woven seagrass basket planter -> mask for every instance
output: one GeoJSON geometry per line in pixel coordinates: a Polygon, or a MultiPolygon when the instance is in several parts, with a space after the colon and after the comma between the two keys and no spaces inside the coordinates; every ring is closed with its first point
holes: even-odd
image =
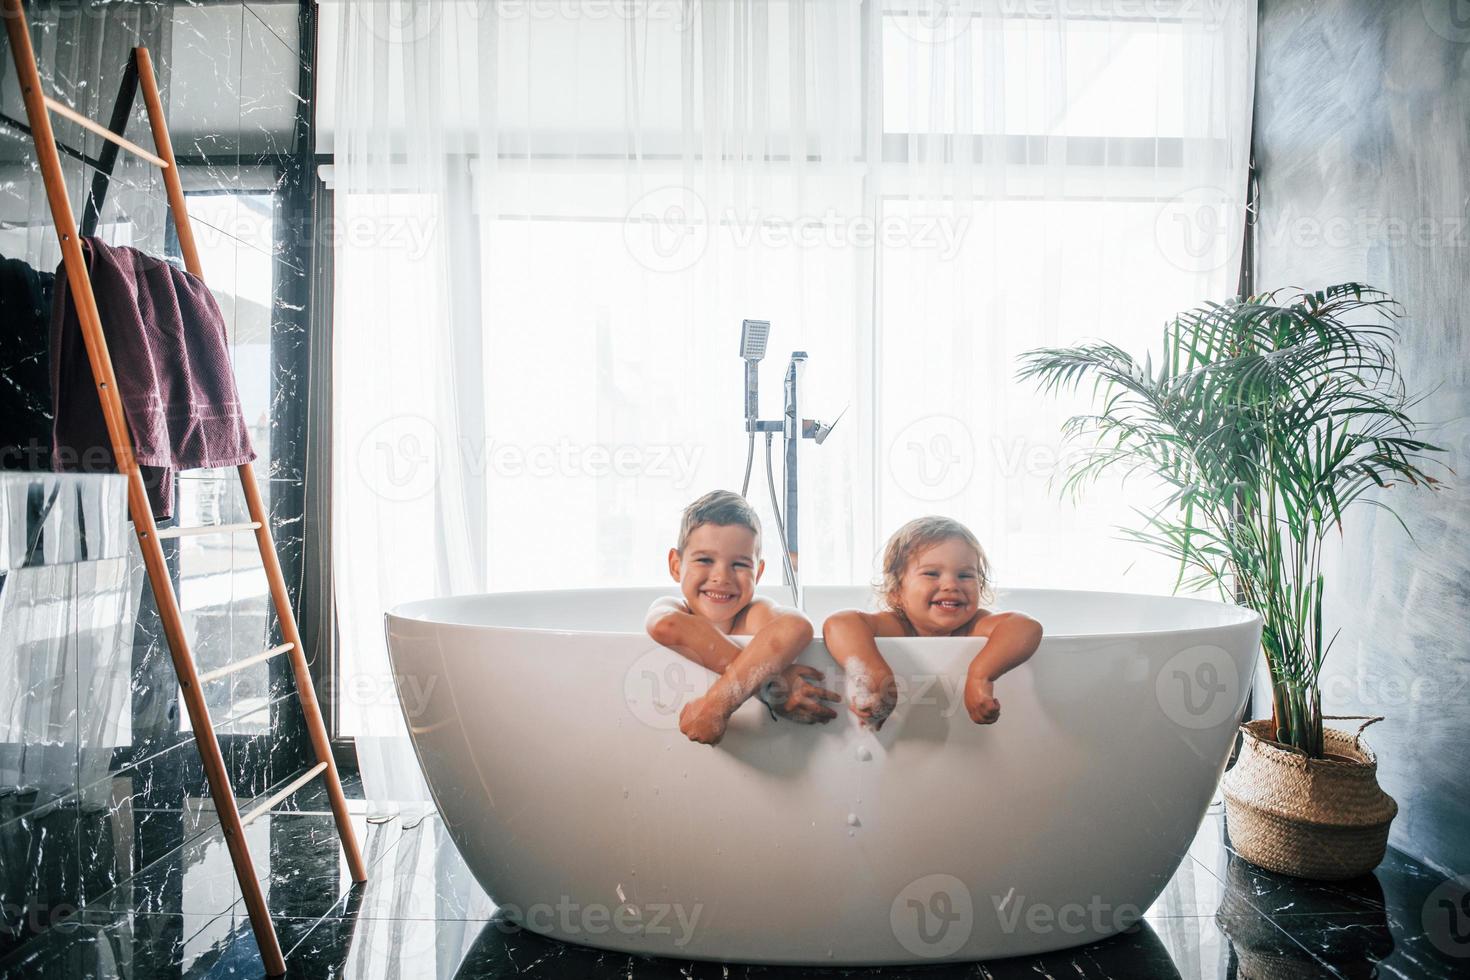
{"type": "Polygon", "coordinates": [[[1329,728],[1324,730],[1324,758],[1317,760],[1273,740],[1270,720],[1253,721],[1242,726],[1244,738],[1237,762],[1222,781],[1228,831],[1233,848],[1251,863],[1272,871],[1316,880],[1337,880],[1355,877],[1373,870],[1384,858],[1390,824],[1397,813],[1397,803],[1377,784],[1375,755],[1361,743],[1362,730],[1377,719],[1370,719],[1353,734],[1329,728]]]}

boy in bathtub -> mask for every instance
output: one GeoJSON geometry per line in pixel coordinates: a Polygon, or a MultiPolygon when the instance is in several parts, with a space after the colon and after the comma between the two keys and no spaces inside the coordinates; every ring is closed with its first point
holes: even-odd
{"type": "Polygon", "coordinates": [[[838,694],[815,685],[824,677],[817,669],[792,663],[814,636],[813,624],[800,612],[754,595],[754,587],[765,570],[760,557],[760,525],[754,510],[742,496],[726,491],[712,491],[690,504],[683,513],[677,545],[668,554],[669,573],[680,584],[681,598],[663,597],[652,603],[646,618],[646,630],[654,640],[720,676],[704,695],[687,704],[680,714],[680,729],[691,741],[714,745],[723,737],[729,717],[753,693],[784,717],[803,723],[826,722],[837,716],[824,702],[841,700],[838,694]],[[730,640],[730,635],[753,637],[743,649],[730,640]]]}
{"type": "Polygon", "coordinates": [[[1027,660],[1036,650],[1044,632],[1038,622],[1018,612],[991,612],[980,605],[989,598],[990,566],[977,539],[963,524],[948,518],[932,516],[910,521],[891,536],[884,550],[881,599],[885,609],[874,614],[850,609],[833,614],[824,622],[823,633],[827,648],[849,677],[849,708],[868,728],[879,729],[897,704],[898,694],[893,672],[877,649],[876,637],[963,636],[988,638],[968,667],[963,698],[969,717],[977,724],[993,724],[1000,716],[1000,703],[993,690],[997,678],[1027,660]]]}

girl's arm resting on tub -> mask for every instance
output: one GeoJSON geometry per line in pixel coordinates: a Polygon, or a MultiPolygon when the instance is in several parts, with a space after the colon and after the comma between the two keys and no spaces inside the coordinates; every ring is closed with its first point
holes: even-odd
{"type": "Polygon", "coordinates": [[[997,678],[1027,660],[1039,646],[1043,628],[1034,620],[1022,614],[1006,612],[986,615],[978,618],[968,635],[988,637],[985,646],[972,661],[967,672],[963,701],[971,720],[978,724],[993,724],[999,720],[1001,709],[1000,701],[995,697],[994,683],[997,678]]]}
{"type": "Polygon", "coordinates": [[[655,601],[650,608],[645,621],[646,629],[651,638],[697,664],[717,673],[723,673],[742,650],[709,621],[684,611],[680,601],[671,597],[664,597],[655,601]]]}
{"type": "Polygon", "coordinates": [[[1018,612],[1000,612],[979,617],[969,632],[971,636],[987,638],[987,643],[972,661],[968,672],[970,676],[993,681],[1031,657],[1039,646],[1043,633],[1042,625],[1030,617],[1018,612]]]}
{"type": "Polygon", "coordinates": [[[902,635],[901,630],[896,634],[880,616],[856,610],[845,610],[829,616],[823,626],[823,636],[830,654],[848,676],[849,689],[848,708],[864,724],[878,731],[897,705],[897,689],[892,670],[877,649],[876,637],[880,635],[902,635]]]}

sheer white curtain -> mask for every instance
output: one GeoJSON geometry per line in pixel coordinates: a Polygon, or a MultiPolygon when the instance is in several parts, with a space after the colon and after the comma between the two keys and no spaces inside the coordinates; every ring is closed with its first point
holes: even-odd
{"type": "MultiPolygon", "coordinates": [[[[780,375],[790,350],[807,350],[804,415],[844,420],[824,445],[803,447],[802,570],[807,583],[871,582],[874,556],[897,523],[923,512],[945,512],[970,523],[993,556],[1003,584],[1167,592],[1171,570],[1112,538],[1142,490],[1103,485],[1076,506],[1047,492],[1066,405],[1047,402],[1012,381],[1019,350],[1100,335],[1134,348],[1155,340],[1168,313],[1234,292],[1248,149],[1255,18],[1253,4],[1087,3],[1072,17],[1067,5],[945,0],[801,0],[428,2],[323,3],[323,125],[335,193],[334,548],[346,732],[357,735],[369,795],[403,800],[422,793],[403,735],[382,641],[381,612],[411,598],[483,590],[660,583],[680,507],[707,488],[739,488],[745,460],[737,338],[742,317],[772,321],[761,414],[779,413],[780,375]]],[[[772,527],[758,463],[750,497],[772,527]]]]}
{"type": "Polygon", "coordinates": [[[916,248],[906,241],[879,254],[873,431],[888,464],[878,472],[876,540],[907,519],[938,509],[964,518],[988,549],[1002,585],[1168,593],[1176,576],[1165,561],[1117,541],[1114,525],[1137,522],[1132,509],[1158,501],[1147,479],[1092,486],[1075,504],[1057,494],[1068,452],[1059,435],[1066,416],[1089,410],[1090,391],[1072,399],[1044,398],[1014,381],[1019,353],[1100,336],[1136,353],[1159,344],[1165,318],[1191,306],[1232,296],[1237,288],[1253,97],[1255,10],[1250,3],[1107,2],[1008,3],[1003,0],[884,0],[880,187],[882,214],[920,227],[930,221],[954,247],[916,248]]]}

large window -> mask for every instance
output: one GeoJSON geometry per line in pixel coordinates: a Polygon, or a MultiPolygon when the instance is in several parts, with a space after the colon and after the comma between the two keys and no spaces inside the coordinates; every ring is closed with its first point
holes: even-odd
{"type": "MultiPolygon", "coordinates": [[[[324,128],[336,127],[335,498],[344,678],[384,672],[377,621],[384,607],[418,596],[484,590],[659,584],[681,507],[702,491],[740,486],[746,459],[737,335],[746,316],[773,322],[760,413],[776,417],[788,352],[807,351],[802,415],[842,422],[823,446],[802,445],[801,569],[806,583],[869,583],[885,537],[909,517],[943,512],[969,523],[987,548],[1001,585],[1168,593],[1176,569],[1114,534],[1159,498],[1147,480],[1098,483],[1074,501],[1056,492],[1067,458],[1060,423],[1088,398],[1045,398],[1013,380],[1022,351],[1100,336],[1142,353],[1172,313],[1234,291],[1249,127],[1252,29],[1247,4],[1039,5],[975,2],[643,4],[635,15],[608,4],[442,5],[430,19],[386,22],[327,16],[324,76],[333,79],[324,128]],[[388,31],[387,55],[366,42],[388,31]]],[[[770,532],[766,584],[781,582],[759,445],[750,496],[770,532]]],[[[342,733],[377,730],[355,706],[343,704],[342,733]]]]}

